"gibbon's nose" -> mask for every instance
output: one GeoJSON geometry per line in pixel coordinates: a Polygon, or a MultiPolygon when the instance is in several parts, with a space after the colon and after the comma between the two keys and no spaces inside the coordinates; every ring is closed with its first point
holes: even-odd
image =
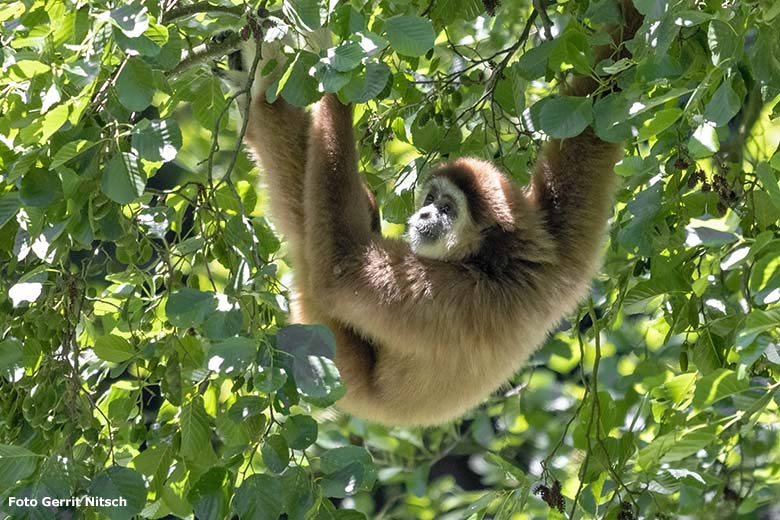
{"type": "Polygon", "coordinates": [[[422,220],[426,220],[430,218],[431,216],[431,211],[428,209],[424,209],[419,212],[419,218],[422,220]]]}

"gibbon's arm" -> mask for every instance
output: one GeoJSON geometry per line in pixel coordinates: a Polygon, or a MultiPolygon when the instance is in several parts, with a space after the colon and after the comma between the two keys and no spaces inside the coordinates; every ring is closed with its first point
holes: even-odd
{"type": "MultiPolygon", "coordinates": [[[[588,126],[580,135],[567,139],[555,139],[545,144],[534,168],[529,199],[540,210],[558,249],[558,268],[550,270],[550,275],[561,281],[564,289],[572,286],[570,282],[581,283],[583,278],[589,280],[596,269],[608,219],[612,211],[612,199],[616,181],[613,171],[614,165],[621,157],[623,148],[622,144],[608,143],[598,138],[592,128],[588,126]]],[[[612,31],[613,38],[617,46],[632,37],[644,20],[634,8],[630,0],[620,1],[625,22],[624,26],[612,31]]],[[[563,95],[586,96],[593,94],[600,84],[590,77],[575,77],[563,90],[563,95]]],[[[607,46],[596,49],[596,62],[613,55],[615,47],[607,46]]],[[[625,56],[627,51],[621,50],[614,59],[625,56]]]]}

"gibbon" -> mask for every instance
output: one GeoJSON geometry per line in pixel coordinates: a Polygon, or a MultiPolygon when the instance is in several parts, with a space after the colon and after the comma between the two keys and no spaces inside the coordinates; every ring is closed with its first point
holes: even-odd
{"type": "MultiPolygon", "coordinates": [[[[464,157],[436,168],[425,187],[420,207],[408,221],[408,241],[382,237],[376,203],[358,173],[351,106],[342,104],[335,95],[327,94],[308,112],[281,99],[268,103],[265,90],[279,72],[263,77],[258,74],[248,108],[245,140],[259,161],[269,192],[271,216],[288,241],[295,282],[291,300],[291,322],[325,324],[333,331],[337,345],[335,361],[348,390],[336,406],[363,419],[389,425],[436,425],[461,416],[508,380],[543,341],[546,335],[585,296],[599,264],[615,183],[613,167],[621,155],[622,145],[601,141],[589,127],[577,137],[550,141],[542,148],[529,186],[518,186],[488,161],[464,157]]],[[[229,79],[245,81],[254,53],[254,44],[242,48],[242,59],[229,60],[239,70],[228,73],[229,79]]],[[[577,77],[563,92],[570,95],[588,95],[597,88],[595,80],[577,77]]],[[[264,61],[273,57],[272,46],[263,45],[264,61]]]]}

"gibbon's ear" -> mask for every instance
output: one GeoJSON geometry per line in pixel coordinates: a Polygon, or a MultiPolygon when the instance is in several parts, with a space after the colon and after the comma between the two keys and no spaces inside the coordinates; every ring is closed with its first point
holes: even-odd
{"type": "Polygon", "coordinates": [[[503,231],[511,233],[516,230],[514,188],[510,181],[490,162],[470,157],[465,157],[444,165],[434,172],[432,176],[443,176],[455,185],[465,196],[468,202],[468,209],[474,222],[483,230],[496,225],[503,231]]]}

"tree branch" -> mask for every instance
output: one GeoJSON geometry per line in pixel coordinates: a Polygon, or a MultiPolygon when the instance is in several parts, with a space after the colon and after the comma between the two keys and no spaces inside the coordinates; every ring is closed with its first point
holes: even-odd
{"type": "Polygon", "coordinates": [[[236,49],[241,40],[238,33],[228,35],[223,41],[218,43],[204,44],[197,47],[183,60],[175,67],[167,73],[167,77],[176,77],[188,69],[212,59],[221,57],[236,49]]]}
{"type": "Polygon", "coordinates": [[[190,5],[178,7],[164,13],[161,18],[161,22],[164,24],[168,23],[176,19],[191,16],[198,14],[215,12],[228,14],[239,17],[243,15],[245,10],[240,6],[230,6],[214,5],[204,1],[195,3],[190,5]]]}

